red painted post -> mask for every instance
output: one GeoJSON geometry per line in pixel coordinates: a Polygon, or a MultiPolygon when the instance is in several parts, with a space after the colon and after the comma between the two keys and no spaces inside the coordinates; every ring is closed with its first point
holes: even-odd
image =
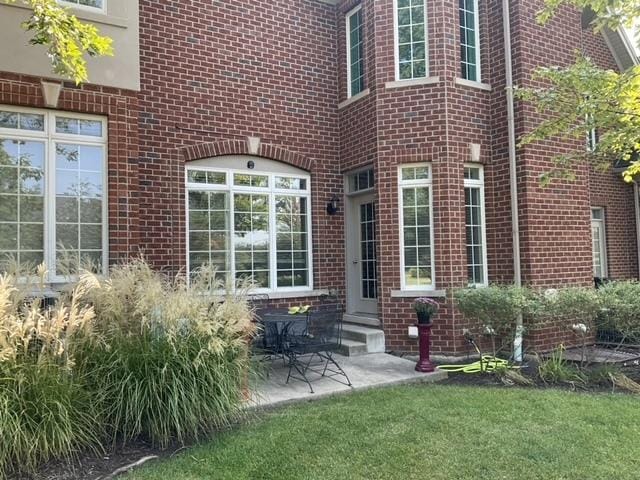
{"type": "Polygon", "coordinates": [[[435,369],[435,365],[430,360],[430,336],[432,324],[419,324],[417,326],[419,333],[419,351],[420,355],[418,363],[416,365],[415,370],[419,372],[426,373],[433,372],[435,369]]]}

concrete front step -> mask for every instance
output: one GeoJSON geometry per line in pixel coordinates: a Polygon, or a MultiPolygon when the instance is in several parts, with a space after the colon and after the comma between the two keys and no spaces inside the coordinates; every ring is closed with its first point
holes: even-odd
{"type": "Polygon", "coordinates": [[[338,353],[345,356],[351,357],[365,355],[367,354],[367,346],[365,343],[353,340],[343,338],[340,347],[335,351],[338,353]]]}
{"type": "Polygon", "coordinates": [[[366,344],[367,348],[367,353],[385,353],[385,341],[384,332],[380,329],[368,327],[362,325],[347,323],[343,323],[343,329],[342,333],[343,339],[347,339],[352,340],[366,344]]]}

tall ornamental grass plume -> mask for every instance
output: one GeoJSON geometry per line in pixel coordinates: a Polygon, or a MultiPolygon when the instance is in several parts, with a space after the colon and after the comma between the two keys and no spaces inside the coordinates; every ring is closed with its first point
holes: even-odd
{"type": "Polygon", "coordinates": [[[106,342],[103,347],[87,349],[82,363],[107,424],[112,441],[127,441],[142,436],[163,448],[172,440],[185,442],[238,419],[242,413],[243,390],[250,363],[247,342],[253,334],[252,313],[244,298],[242,287],[235,293],[224,293],[224,285],[215,280],[215,270],[203,268],[189,280],[184,276],[169,278],[152,270],[142,259],[129,264],[115,267],[106,281],[87,273],[82,276],[86,279],[91,278],[95,287],[87,292],[86,300],[94,307],[98,326],[106,342]]]}
{"type": "MultiPolygon", "coordinates": [[[[52,458],[71,457],[83,449],[99,449],[101,427],[94,400],[84,387],[84,379],[76,373],[75,365],[77,349],[87,350],[100,345],[99,337],[94,331],[95,314],[93,308],[82,304],[81,299],[87,292],[87,286],[80,282],[68,297],[58,300],[53,307],[45,307],[33,284],[16,281],[23,275],[0,274],[0,479],[18,471],[31,472],[40,464],[52,458]]],[[[40,286],[44,281],[47,268],[42,265],[37,268],[40,286]]]]}

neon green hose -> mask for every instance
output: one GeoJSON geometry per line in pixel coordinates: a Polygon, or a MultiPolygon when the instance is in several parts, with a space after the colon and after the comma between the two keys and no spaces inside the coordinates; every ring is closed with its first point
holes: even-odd
{"type": "Polygon", "coordinates": [[[474,373],[487,372],[493,372],[499,368],[516,369],[521,367],[512,365],[506,360],[496,357],[488,355],[483,355],[480,360],[469,364],[447,365],[439,365],[438,368],[445,371],[450,372],[474,373]]]}

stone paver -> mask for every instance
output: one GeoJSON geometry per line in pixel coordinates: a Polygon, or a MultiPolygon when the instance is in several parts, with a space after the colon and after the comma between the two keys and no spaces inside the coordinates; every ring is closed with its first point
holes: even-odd
{"type": "MultiPolygon", "coordinates": [[[[428,374],[419,373],[414,370],[415,362],[384,353],[378,353],[355,357],[347,357],[335,354],[335,359],[348,375],[352,383],[352,387],[339,383],[335,380],[321,377],[313,373],[309,374],[315,393],[311,393],[307,384],[301,381],[293,379],[286,383],[288,367],[284,367],[282,361],[274,361],[269,372],[269,376],[255,386],[250,402],[252,406],[261,408],[278,406],[295,402],[316,400],[324,397],[377,387],[420,382],[434,382],[446,378],[446,373],[439,371],[428,374]]],[[[338,381],[345,377],[336,377],[338,381]]]]}

